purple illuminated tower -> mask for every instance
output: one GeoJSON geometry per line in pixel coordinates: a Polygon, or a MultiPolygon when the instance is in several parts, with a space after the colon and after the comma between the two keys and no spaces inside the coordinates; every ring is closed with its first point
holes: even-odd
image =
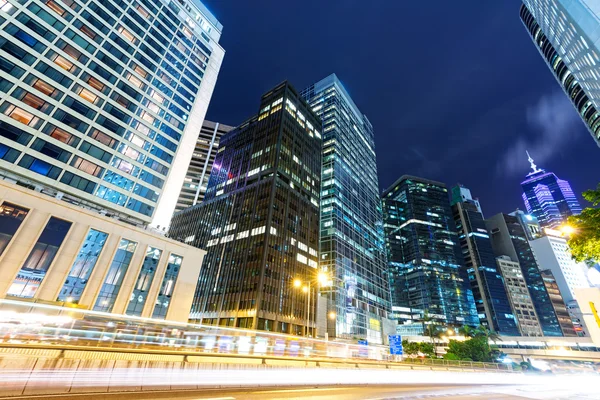
{"type": "Polygon", "coordinates": [[[522,196],[528,213],[536,217],[542,227],[556,227],[567,221],[567,217],[581,212],[581,207],[568,181],[559,179],[554,173],[546,171],[542,169],[538,169],[528,152],[527,154],[532,170],[521,184],[523,191],[522,196]]]}

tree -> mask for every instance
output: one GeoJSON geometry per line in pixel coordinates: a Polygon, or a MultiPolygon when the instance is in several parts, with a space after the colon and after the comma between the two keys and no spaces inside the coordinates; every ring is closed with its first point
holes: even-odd
{"type": "Polygon", "coordinates": [[[470,338],[474,336],[475,335],[475,331],[472,327],[468,325],[463,325],[465,326],[461,326],[458,330],[458,333],[467,338],[470,338]]]}
{"type": "Polygon", "coordinates": [[[595,207],[588,207],[583,210],[581,214],[568,217],[569,233],[568,244],[571,250],[571,254],[576,261],[583,262],[590,260],[597,262],[600,261],[600,208],[596,206],[600,205],[600,183],[596,189],[583,192],[584,199],[591,203],[595,207]]]}
{"type": "Polygon", "coordinates": [[[494,331],[490,330],[486,327],[482,325],[478,325],[480,326],[474,331],[474,337],[484,337],[487,341],[491,340],[495,342],[497,341],[501,341],[502,340],[499,334],[494,331]]]}

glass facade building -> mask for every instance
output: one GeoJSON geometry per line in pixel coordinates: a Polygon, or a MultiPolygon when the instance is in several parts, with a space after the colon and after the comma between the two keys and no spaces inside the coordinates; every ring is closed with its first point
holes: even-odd
{"type": "Polygon", "coordinates": [[[321,122],[291,85],[285,82],[262,96],[258,114],[223,136],[212,169],[204,202],[175,214],[169,232],[169,236],[207,251],[202,268],[191,312],[190,319],[207,324],[238,327],[314,336],[317,293],[319,226],[319,207],[321,168],[321,122]],[[295,279],[304,282],[308,288],[306,292],[294,285],[295,279]]]}
{"type": "Polygon", "coordinates": [[[554,173],[537,168],[530,156],[529,159],[531,165],[532,171],[521,184],[523,190],[522,197],[528,213],[534,216],[541,227],[557,227],[565,222],[569,216],[581,213],[582,209],[568,181],[559,179],[554,173]]]}
{"type": "Polygon", "coordinates": [[[170,219],[216,79],[224,53],[218,42],[222,26],[199,1],[97,0],[0,0],[0,137],[0,177],[137,225],[170,219]]]}
{"type": "Polygon", "coordinates": [[[596,142],[600,146],[600,29],[600,3],[596,0],[524,0],[520,12],[520,17],[541,55],[578,112],[596,142]]]}
{"type": "Polygon", "coordinates": [[[498,268],[479,202],[472,198],[468,189],[456,185],[452,190],[453,194],[463,192],[462,196],[452,196],[452,212],[458,235],[458,240],[474,298],[480,323],[489,329],[503,335],[518,336],[519,330],[507,294],[502,275],[498,268]]]}
{"type": "Polygon", "coordinates": [[[389,286],[386,275],[386,266],[382,225],[382,213],[378,182],[373,127],[367,118],[358,108],[336,75],[332,74],[305,89],[302,94],[323,122],[323,161],[321,190],[320,263],[323,269],[333,276],[333,289],[328,293],[330,301],[329,307],[335,314],[335,326],[328,327],[329,335],[347,339],[360,338],[373,343],[382,343],[384,339],[384,330],[390,323],[388,317],[391,310],[389,286]]]}
{"type": "Polygon", "coordinates": [[[505,214],[498,214],[486,220],[486,227],[490,235],[495,256],[507,256],[512,261],[519,264],[521,271],[532,301],[544,336],[564,336],[549,294],[546,288],[538,263],[527,239],[527,235],[518,217],[505,214]]]}
{"type": "Polygon", "coordinates": [[[472,292],[459,248],[459,239],[452,216],[447,187],[442,183],[411,176],[403,176],[389,188],[383,192],[384,225],[388,258],[388,268],[392,297],[392,305],[396,307],[406,307],[420,312],[421,318],[426,314],[439,324],[457,326],[467,325],[478,326],[479,322],[472,292]]]}
{"type": "Polygon", "coordinates": [[[180,192],[175,211],[177,212],[201,202],[204,198],[213,164],[218,148],[220,138],[226,133],[230,131],[233,127],[226,125],[205,120],[203,124],[196,142],[195,148],[180,192]]]}

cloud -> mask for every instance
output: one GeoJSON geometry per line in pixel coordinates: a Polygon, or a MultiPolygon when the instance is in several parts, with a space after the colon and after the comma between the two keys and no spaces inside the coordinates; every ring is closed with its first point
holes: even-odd
{"type": "Polygon", "coordinates": [[[536,104],[527,108],[526,115],[528,125],[536,137],[528,138],[521,136],[509,149],[503,156],[498,165],[497,172],[502,175],[521,175],[527,171],[528,164],[525,151],[529,151],[538,166],[542,166],[548,161],[574,142],[581,136],[581,120],[568,98],[562,91],[556,91],[552,93],[542,96],[536,104]]]}

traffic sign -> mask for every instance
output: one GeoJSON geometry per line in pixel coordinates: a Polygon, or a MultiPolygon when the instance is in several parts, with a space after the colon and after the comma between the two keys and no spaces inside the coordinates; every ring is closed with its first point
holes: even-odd
{"type": "Polygon", "coordinates": [[[390,354],[395,355],[403,355],[402,336],[400,335],[389,335],[390,354]]]}

